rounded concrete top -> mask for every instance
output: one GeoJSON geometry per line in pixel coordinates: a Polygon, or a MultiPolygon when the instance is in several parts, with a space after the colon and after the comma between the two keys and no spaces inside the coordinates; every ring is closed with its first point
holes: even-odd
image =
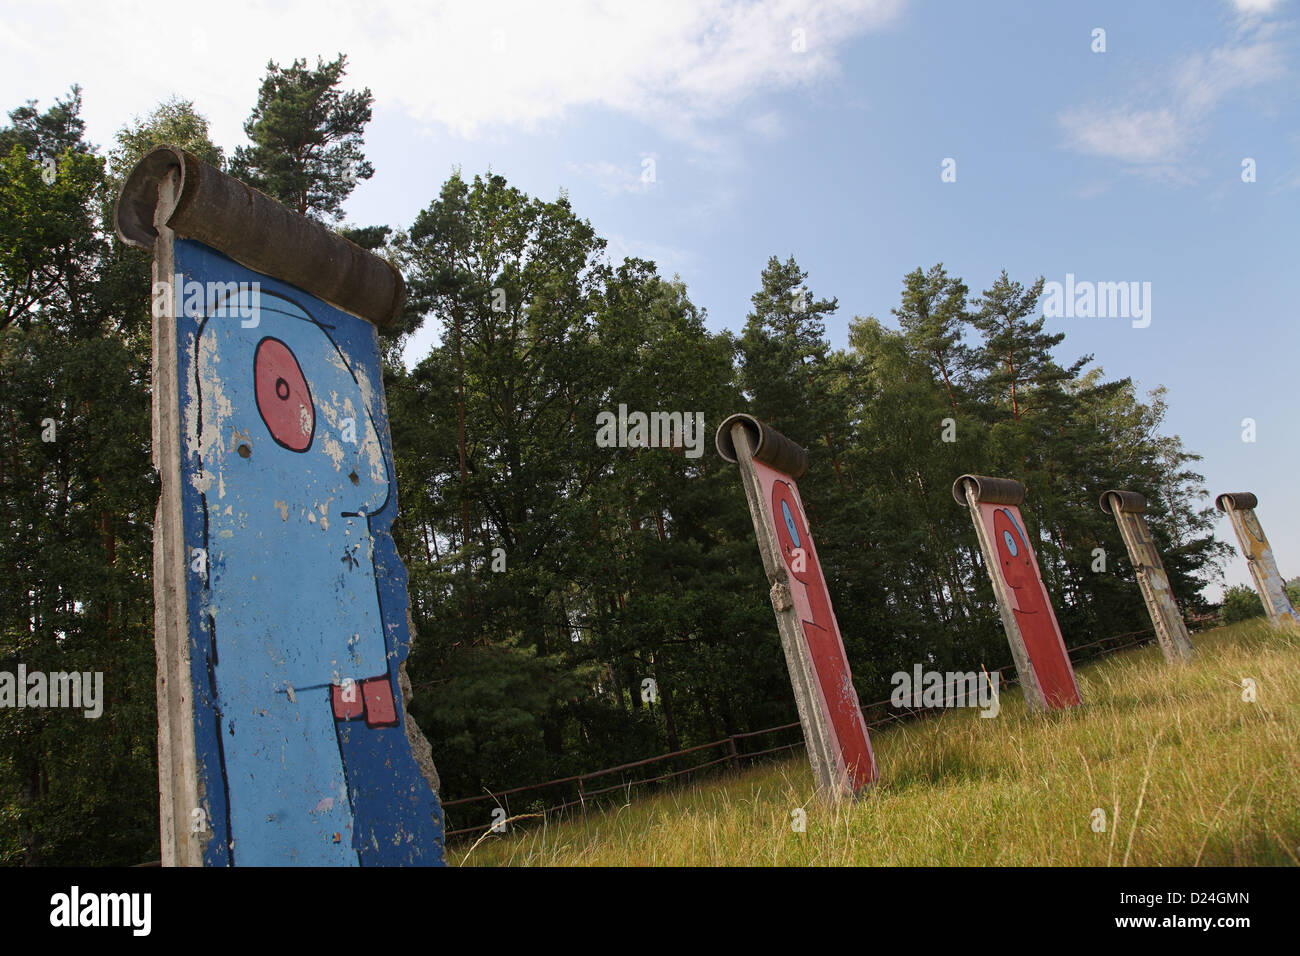
{"type": "Polygon", "coordinates": [[[965,492],[967,484],[974,485],[976,502],[983,503],[1014,505],[1018,506],[1024,501],[1026,490],[1023,484],[1013,479],[998,478],[968,474],[960,476],[954,483],[952,490],[954,499],[962,506],[968,505],[965,492]]]}
{"type": "Polygon", "coordinates": [[[199,241],[253,270],[284,281],[335,306],[383,327],[393,322],[400,311],[404,294],[402,273],[388,261],[352,243],[323,224],[292,211],[270,197],[215,168],[177,146],[159,146],[144,155],[127,176],[116,203],[114,221],[117,234],[129,245],[152,250],[159,234],[155,220],[159,204],[159,190],[174,170],[177,180],[172,207],[163,224],[181,238],[199,241]]]}
{"type": "Polygon", "coordinates": [[[1222,511],[1227,511],[1229,506],[1234,510],[1247,510],[1256,508],[1258,504],[1256,495],[1249,492],[1234,492],[1219,494],[1215,500],[1216,508],[1222,511]]]}
{"type": "Polygon", "coordinates": [[[1116,511],[1123,513],[1143,513],[1148,505],[1145,496],[1135,492],[1118,490],[1107,490],[1100,497],[1100,508],[1107,514],[1112,514],[1116,511]]]}
{"type": "Polygon", "coordinates": [[[754,458],[796,479],[801,477],[806,473],[808,465],[808,451],[751,414],[739,413],[730,416],[721,423],[715,435],[715,445],[721,457],[734,464],[738,460],[732,435],[733,426],[739,425],[743,427],[748,436],[754,458]]]}

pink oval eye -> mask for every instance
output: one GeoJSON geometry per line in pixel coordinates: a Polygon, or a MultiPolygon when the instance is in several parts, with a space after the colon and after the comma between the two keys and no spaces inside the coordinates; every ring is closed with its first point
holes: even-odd
{"type": "Polygon", "coordinates": [[[274,440],[282,446],[296,452],[303,452],[310,447],[314,431],[314,407],[310,392],[298,362],[288,347],[282,341],[267,337],[257,345],[254,362],[256,400],[259,412],[274,440]]]}

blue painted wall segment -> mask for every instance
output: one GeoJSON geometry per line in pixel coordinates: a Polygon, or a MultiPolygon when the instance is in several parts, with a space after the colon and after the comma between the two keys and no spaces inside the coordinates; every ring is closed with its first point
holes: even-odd
{"type": "Polygon", "coordinates": [[[214,289],[201,309],[188,310],[177,288],[183,503],[197,764],[203,804],[195,819],[214,833],[204,852],[205,865],[439,865],[443,863],[442,813],[434,789],[419,768],[406,733],[397,671],[409,652],[406,575],[390,533],[398,504],[375,327],[278,280],[249,270],[199,242],[175,241],[176,271],[186,280],[214,289]]]}

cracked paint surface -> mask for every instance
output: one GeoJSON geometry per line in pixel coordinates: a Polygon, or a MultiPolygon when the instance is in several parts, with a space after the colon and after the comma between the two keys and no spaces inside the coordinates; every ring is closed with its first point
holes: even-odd
{"type": "Polygon", "coordinates": [[[1020,510],[1017,506],[979,502],[979,516],[995,553],[986,556],[991,571],[1000,575],[1011,597],[1013,614],[1037,681],[1049,708],[1065,708],[1082,704],[1070,659],[1029,539],[1020,510]]]}
{"type": "Polygon", "coordinates": [[[204,855],[208,865],[344,865],[441,863],[441,808],[407,738],[397,670],[409,649],[404,572],[388,533],[397,510],[383,402],[369,382],[380,380],[374,327],[273,279],[250,272],[195,241],[177,241],[177,267],[199,281],[236,278],[262,286],[251,320],[247,306],[201,317],[179,316],[186,553],[204,555],[188,575],[198,759],[206,814],[213,832],[204,855]]]}
{"type": "Polygon", "coordinates": [[[849,791],[856,793],[877,779],[877,767],[828,590],[795,481],[756,458],[753,465],[769,520],[776,530],[777,541],[789,580],[788,592],[780,594],[782,604],[774,605],[780,610],[788,597],[798,617],[804,642],[815,676],[816,697],[835,746],[838,773],[849,791]]]}
{"type": "Polygon", "coordinates": [[[1273,625],[1300,624],[1300,619],[1289,600],[1271,548],[1253,508],[1247,509],[1232,509],[1229,513],[1241,547],[1270,621],[1273,625]]]}
{"type": "Polygon", "coordinates": [[[1165,657],[1171,660],[1189,657],[1192,652],[1191,640],[1184,621],[1175,601],[1157,548],[1144,517],[1140,513],[1123,511],[1115,506],[1114,511],[1118,526],[1136,572],[1139,586],[1165,657]]]}

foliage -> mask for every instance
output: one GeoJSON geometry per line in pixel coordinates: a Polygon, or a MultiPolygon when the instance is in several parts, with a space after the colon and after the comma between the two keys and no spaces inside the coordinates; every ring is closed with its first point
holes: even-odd
{"type": "Polygon", "coordinates": [[[1083,666],[1077,672],[1087,707],[1046,717],[1027,713],[1018,691],[1005,691],[997,719],[983,719],[973,710],[950,711],[939,718],[896,724],[872,732],[883,781],[857,800],[828,805],[817,801],[807,758],[802,754],[651,793],[642,787],[610,809],[518,824],[516,832],[452,846],[449,860],[465,866],[1083,866],[1293,866],[1300,863],[1300,801],[1294,769],[1300,762],[1300,712],[1288,703],[1300,695],[1300,650],[1294,635],[1256,622],[1196,635],[1199,664],[1171,672],[1155,647],[1121,653],[1083,666]],[[1255,702],[1242,700],[1241,675],[1254,675],[1259,689],[1255,702]],[[795,831],[793,810],[804,809],[804,832],[795,831]]]}
{"type": "Polygon", "coordinates": [[[5,243],[0,258],[0,292],[6,305],[0,329],[0,524],[8,532],[0,536],[0,670],[102,672],[103,715],[93,720],[69,709],[2,709],[0,717],[0,862],[57,863],[139,862],[157,852],[156,728],[152,650],[151,525],[157,486],[150,465],[148,337],[131,336],[127,313],[147,312],[148,272],[125,284],[115,281],[111,248],[100,219],[107,190],[103,161],[80,141],[79,95],[40,114],[32,103],[9,114],[13,125],[0,131],[0,144],[11,144],[0,163],[0,215],[5,243]],[[49,183],[30,157],[57,158],[57,172],[49,183]]]}
{"type": "MultiPolygon", "coordinates": [[[[394,258],[408,279],[407,310],[381,342],[401,510],[394,533],[411,575],[413,715],[431,741],[447,800],[606,766],[797,719],[738,470],[713,452],[713,431],[727,414],[748,409],[809,448],[811,468],[800,484],[862,700],[887,697],[890,674],[921,661],[938,669],[1000,668],[1010,658],[967,513],[951,500],[952,480],[968,471],[1019,477],[1030,489],[1024,512],[1069,645],[1148,626],[1120,535],[1096,501],[1108,487],[1145,493],[1175,595],[1185,611],[1203,607],[1199,592],[1221,560],[1194,455],[1164,431],[1164,391],[1139,396],[1130,380],[1108,380],[1088,356],[1058,362],[1064,336],[1048,331],[1036,308],[1042,280],[1021,284],[1003,273],[978,297],[940,264],[904,276],[894,330],[870,316],[853,317],[846,348],[831,348],[825,322],[839,309],[792,256],[767,262],[740,334],[712,331],[682,282],[640,259],[610,262],[603,241],[564,197],[532,198],[497,175],[454,175],[406,229],[339,227],[353,242],[394,258]],[[662,446],[604,447],[596,441],[598,415],[623,409],[704,423],[662,446]],[[427,321],[436,341],[409,370],[397,357],[407,336],[427,321]]],[[[0,137],[0,520],[11,533],[0,537],[0,669],[103,670],[108,703],[99,721],[62,711],[0,710],[0,863],[137,863],[157,851],[151,539],[157,484],[149,459],[149,257],[113,239],[107,218],[121,178],[151,146],[173,141],[219,166],[224,156],[190,102],[175,98],[121,129],[106,160],[82,139],[79,90],[42,112],[31,102],[13,111],[0,137]]],[[[355,181],[373,174],[361,151],[371,93],[340,90],[346,59],[269,68],[231,170],[298,211],[338,225],[355,181]]]]}
{"type": "Polygon", "coordinates": [[[1245,585],[1233,585],[1227,589],[1219,610],[1220,621],[1226,625],[1266,615],[1261,598],[1253,588],[1245,585]]]}
{"type": "Polygon", "coordinates": [[[315,69],[308,69],[306,60],[296,60],[285,69],[270,61],[253,111],[243,128],[252,145],[235,149],[230,166],[231,173],[303,215],[336,221],[343,219],[342,204],[355,188],[356,180],[372,178],[374,171],[362,152],[364,126],[370,121],[373,97],[369,90],[343,91],[338,88],[346,69],[346,55],[327,63],[320,57],[315,69]]]}

